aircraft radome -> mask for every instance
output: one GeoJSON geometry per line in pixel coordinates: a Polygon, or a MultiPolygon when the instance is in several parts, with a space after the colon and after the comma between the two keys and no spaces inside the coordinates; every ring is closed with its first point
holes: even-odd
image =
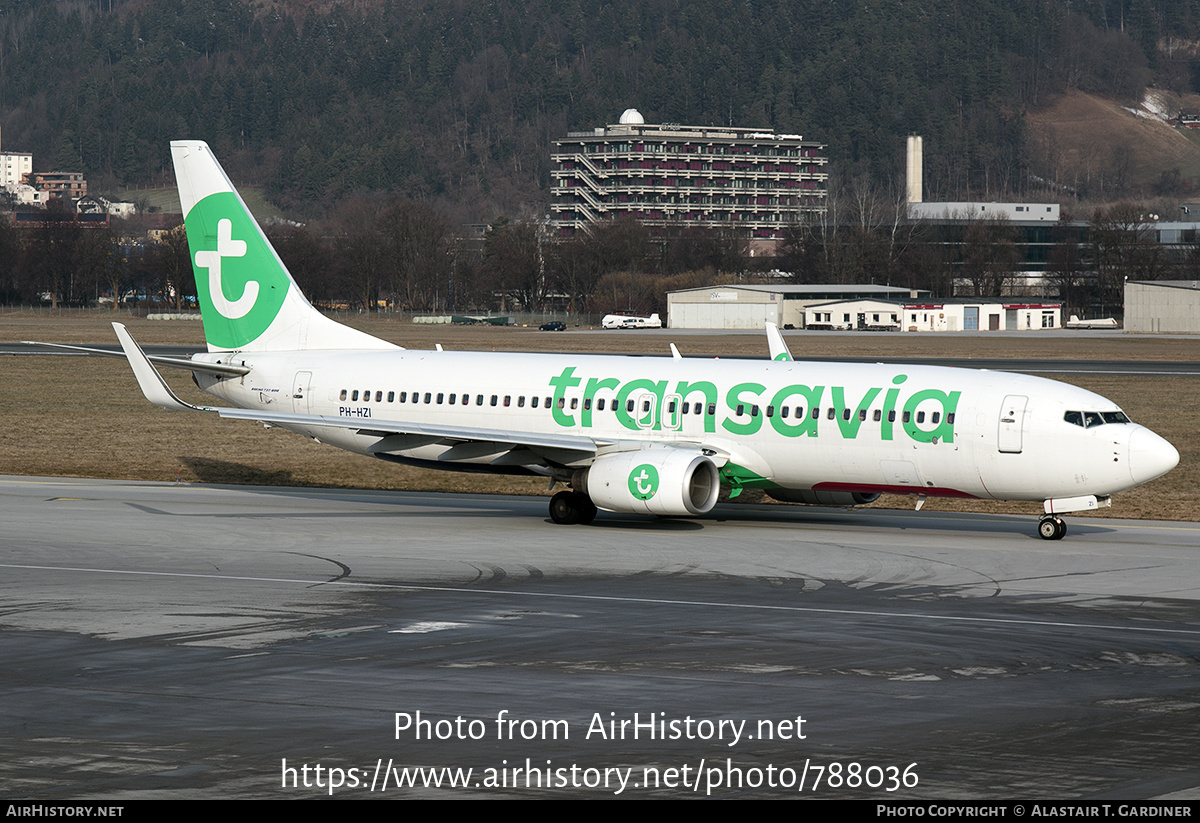
{"type": "Polygon", "coordinates": [[[326,318],[307,302],[206,144],[180,140],[171,146],[209,351],[183,359],[146,356],[120,323],[113,326],[146,398],[165,409],[204,411],[279,426],[341,448],[380,459],[446,469],[540,475],[567,486],[549,501],[554,523],[589,523],[600,510],[668,516],[700,516],[714,509],[722,483],[734,494],[757,487],[778,500],[831,505],[867,504],[883,493],[914,495],[919,509],[928,495],[1042,502],[1039,535],[1054,540],[1066,534],[1060,513],[1108,506],[1112,495],[1163,475],[1178,463],[1177,449],[1149,429],[1130,421],[1114,403],[1092,392],[1046,379],[1003,372],[920,366],[834,364],[793,360],[775,327],[767,327],[771,361],[682,358],[673,345],[671,358],[407,350],[326,318]],[[198,387],[229,405],[195,407],[178,399],[152,364],[190,369],[198,387]]]}

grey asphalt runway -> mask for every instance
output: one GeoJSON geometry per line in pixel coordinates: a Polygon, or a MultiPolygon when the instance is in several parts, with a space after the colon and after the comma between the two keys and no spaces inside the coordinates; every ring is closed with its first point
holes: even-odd
{"type": "Polygon", "coordinates": [[[986,799],[1200,798],[1200,524],[1074,517],[1061,543],[1035,537],[1036,517],[734,505],[696,522],[602,514],[592,527],[553,526],[543,499],[5,477],[0,479],[0,782],[5,798],[27,800],[166,798],[706,796],[986,799]]]}

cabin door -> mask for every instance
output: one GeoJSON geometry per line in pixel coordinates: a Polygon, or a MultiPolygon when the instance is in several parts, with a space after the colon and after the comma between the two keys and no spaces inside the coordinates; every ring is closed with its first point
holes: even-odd
{"type": "Polygon", "coordinates": [[[1023,427],[1028,397],[1019,395],[1010,395],[1005,397],[1000,412],[998,435],[998,450],[1003,453],[1021,453],[1023,448],[1023,427]]]}

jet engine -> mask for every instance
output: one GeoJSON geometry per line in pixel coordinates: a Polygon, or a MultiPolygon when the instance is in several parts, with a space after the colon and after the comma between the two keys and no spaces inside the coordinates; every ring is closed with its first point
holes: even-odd
{"type": "Polygon", "coordinates": [[[652,448],[601,456],[588,468],[577,473],[572,486],[589,496],[596,506],[608,511],[676,516],[700,515],[711,511],[716,504],[719,492],[719,476],[717,466],[707,457],[687,450],[671,448],[652,448]]]}

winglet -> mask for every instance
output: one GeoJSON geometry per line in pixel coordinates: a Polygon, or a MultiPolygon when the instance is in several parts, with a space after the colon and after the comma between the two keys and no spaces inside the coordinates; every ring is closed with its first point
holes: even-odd
{"type": "Polygon", "coordinates": [[[140,347],[133,339],[123,324],[114,322],[113,327],[144,395],[151,402],[165,409],[174,410],[204,411],[208,409],[186,403],[178,398],[164,381],[140,347]]]}
{"type": "Polygon", "coordinates": [[[793,358],[775,323],[767,322],[765,324],[771,359],[775,361],[792,361],[793,358]]]}

